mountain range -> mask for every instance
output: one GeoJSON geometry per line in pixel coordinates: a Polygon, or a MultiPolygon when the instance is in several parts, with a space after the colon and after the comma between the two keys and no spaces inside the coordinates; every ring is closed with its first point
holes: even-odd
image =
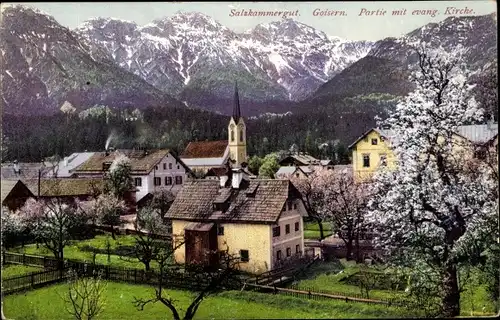
{"type": "Polygon", "coordinates": [[[61,25],[52,17],[38,10],[17,5],[3,8],[0,29],[2,100],[4,112],[12,114],[32,114],[58,112],[62,105],[71,105],[77,110],[84,110],[96,105],[106,105],[117,108],[144,108],[154,106],[187,108],[201,108],[223,114],[230,113],[234,84],[237,80],[242,105],[247,116],[265,113],[305,112],[329,107],[334,100],[348,104],[358,100],[383,99],[390,101],[407,93],[412,88],[407,81],[408,69],[415,61],[415,56],[410,49],[413,43],[424,41],[443,45],[448,51],[461,44],[468,48],[467,64],[477,71],[496,61],[496,15],[465,17],[450,17],[438,23],[427,24],[399,38],[388,38],[376,42],[347,40],[338,38],[291,19],[258,25],[245,33],[236,33],[208,16],[199,12],[181,13],[140,26],[135,23],[109,18],[93,18],[72,31],[61,25]]]}

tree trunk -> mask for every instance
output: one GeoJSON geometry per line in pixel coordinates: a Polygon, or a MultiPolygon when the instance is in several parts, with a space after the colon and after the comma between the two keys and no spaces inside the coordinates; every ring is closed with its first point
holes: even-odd
{"type": "Polygon", "coordinates": [[[116,240],[115,233],[115,231],[114,226],[111,226],[111,235],[113,240],[116,240]]]}
{"type": "Polygon", "coordinates": [[[353,248],[352,239],[348,239],[350,240],[346,241],[346,259],[348,260],[352,260],[353,252],[353,248]]]}
{"type": "Polygon", "coordinates": [[[454,317],[460,315],[460,294],[459,290],[456,264],[452,262],[448,262],[445,266],[445,272],[443,278],[443,283],[444,295],[442,300],[443,314],[444,317],[454,317]]]}
{"type": "Polygon", "coordinates": [[[323,240],[325,238],[324,233],[322,222],[322,219],[316,219],[319,227],[320,235],[320,240],[323,240]]]}
{"type": "Polygon", "coordinates": [[[145,271],[150,271],[150,261],[143,261],[145,266],[145,271]]]}

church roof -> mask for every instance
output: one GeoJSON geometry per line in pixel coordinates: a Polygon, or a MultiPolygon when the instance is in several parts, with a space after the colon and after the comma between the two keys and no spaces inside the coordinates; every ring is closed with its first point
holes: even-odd
{"type": "Polygon", "coordinates": [[[239,98],[237,83],[235,83],[234,106],[233,104],[233,113],[232,117],[237,124],[238,122],[241,117],[241,112],[239,98]]]}
{"type": "Polygon", "coordinates": [[[180,157],[181,159],[202,158],[223,158],[226,152],[228,145],[228,140],[221,140],[219,141],[204,141],[190,142],[180,157]]]}

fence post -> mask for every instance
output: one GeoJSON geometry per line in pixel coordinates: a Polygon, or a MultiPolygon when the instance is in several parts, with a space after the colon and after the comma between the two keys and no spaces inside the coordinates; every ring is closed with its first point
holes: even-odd
{"type": "Polygon", "coordinates": [[[33,289],[34,285],[34,275],[32,272],[31,277],[31,286],[33,289]]]}
{"type": "Polygon", "coordinates": [[[43,259],[43,267],[46,268],[46,256],[44,256],[43,259]]]}
{"type": "Polygon", "coordinates": [[[312,295],[310,289],[308,292],[308,298],[311,299],[312,295]]]}
{"type": "Polygon", "coordinates": [[[25,262],[25,253],[23,253],[22,258],[23,256],[22,263],[24,266],[25,262]]]}
{"type": "Polygon", "coordinates": [[[137,283],[137,269],[134,269],[134,283],[137,283]]]}

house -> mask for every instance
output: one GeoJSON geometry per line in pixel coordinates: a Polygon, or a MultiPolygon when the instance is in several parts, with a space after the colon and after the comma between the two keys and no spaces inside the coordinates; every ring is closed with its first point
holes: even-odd
{"type": "Polygon", "coordinates": [[[74,153],[66,157],[52,166],[52,170],[43,175],[48,178],[68,178],[77,175],[71,171],[92,157],[95,152],[77,152],[79,153],[74,153]]]}
{"type": "Polygon", "coordinates": [[[225,168],[229,164],[237,167],[247,162],[247,152],[246,143],[247,139],[246,132],[246,125],[242,116],[240,107],[238,89],[236,84],[235,87],[233,112],[228,125],[228,140],[212,141],[204,141],[190,142],[180,157],[185,164],[192,170],[203,176],[212,168],[225,168]]]}
{"type": "Polygon", "coordinates": [[[46,179],[32,179],[27,181],[27,185],[33,194],[38,198],[47,200],[52,199],[57,199],[66,202],[72,202],[76,200],[83,201],[88,201],[102,193],[104,189],[104,180],[101,178],[92,179],[92,178],[50,178],[46,179]]]}
{"type": "MultiPolygon", "coordinates": [[[[369,178],[379,167],[387,167],[391,169],[396,167],[396,159],[394,154],[391,149],[390,141],[397,138],[393,131],[377,128],[372,128],[366,132],[348,147],[352,152],[352,166],[357,178],[362,179],[369,178]]],[[[463,150],[472,150],[471,156],[480,157],[485,150],[485,148],[489,150],[498,148],[498,124],[488,124],[460,126],[457,130],[454,140],[454,146],[456,151],[463,150]]]]}
{"type": "Polygon", "coordinates": [[[2,180],[1,185],[1,202],[2,206],[6,207],[12,212],[18,209],[23,206],[27,199],[34,196],[30,189],[20,180],[2,180]]]}
{"type": "Polygon", "coordinates": [[[275,173],[275,177],[279,179],[291,179],[292,177],[299,178],[306,178],[308,174],[309,174],[313,171],[307,166],[283,166],[279,168],[279,170],[275,173]]]}
{"type": "Polygon", "coordinates": [[[308,167],[312,170],[319,168],[323,168],[332,169],[333,167],[333,161],[329,160],[320,160],[315,158],[308,154],[304,153],[297,152],[295,153],[291,153],[279,162],[280,166],[293,166],[308,167]]]}
{"type": "Polygon", "coordinates": [[[304,249],[303,218],[307,213],[299,192],[288,179],[250,179],[241,168],[232,168],[228,181],[206,179],[192,180],[187,182],[179,193],[166,215],[171,220],[174,239],[174,258],[177,263],[197,263],[214,264],[210,253],[228,248],[231,253],[240,257],[240,269],[252,273],[261,273],[277,267],[285,260],[302,255],[304,249]],[[185,241],[182,246],[178,241],[185,241]]]}
{"type": "Polygon", "coordinates": [[[131,173],[137,191],[136,198],[139,202],[142,198],[160,188],[166,188],[175,193],[179,190],[182,184],[189,178],[194,177],[194,173],[174,153],[167,149],[161,149],[159,150],[122,150],[99,152],[95,152],[90,158],[69,172],[77,177],[98,178],[102,178],[105,173],[109,171],[109,168],[116,157],[120,155],[124,155],[130,159],[131,173]]]}

